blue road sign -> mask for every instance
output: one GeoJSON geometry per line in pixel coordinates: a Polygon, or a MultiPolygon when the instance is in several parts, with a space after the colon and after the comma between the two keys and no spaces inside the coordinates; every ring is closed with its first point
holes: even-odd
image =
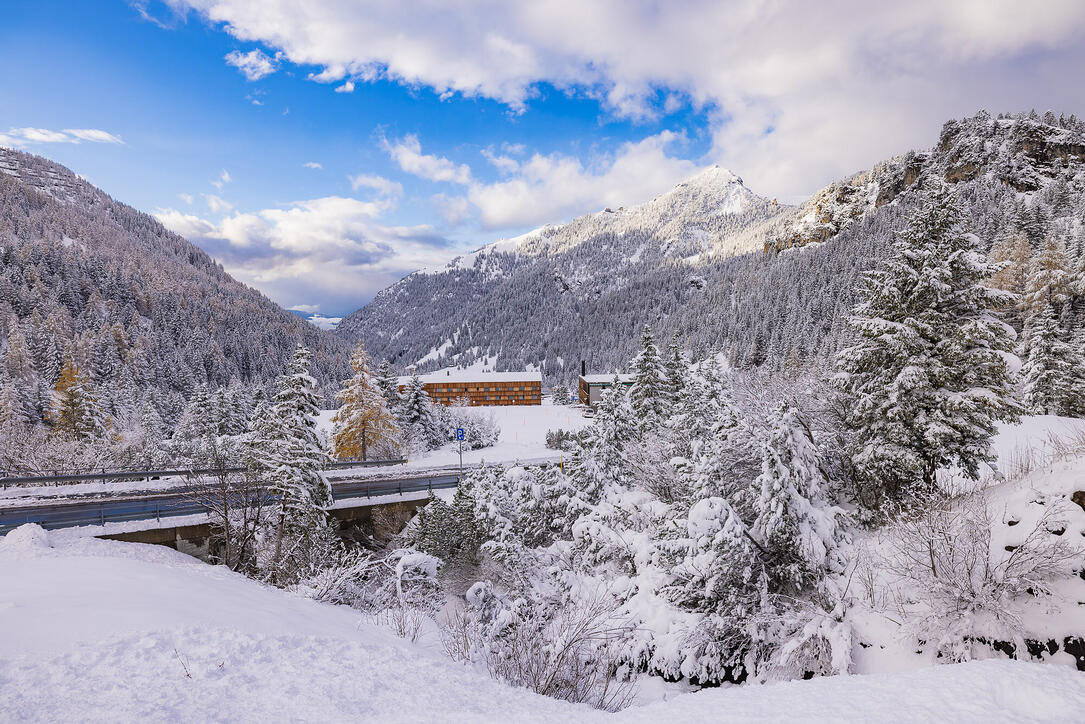
{"type": "Polygon", "coordinates": [[[462,428],[456,428],[456,440],[461,441],[465,440],[465,430],[462,428]]]}

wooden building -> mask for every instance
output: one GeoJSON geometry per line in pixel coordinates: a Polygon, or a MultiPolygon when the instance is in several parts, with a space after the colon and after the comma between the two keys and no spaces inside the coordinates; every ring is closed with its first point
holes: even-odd
{"type": "MultiPolygon", "coordinates": [[[[418,376],[423,380],[424,388],[433,401],[440,404],[450,405],[461,399],[465,399],[474,406],[540,405],[542,400],[542,377],[540,372],[478,372],[466,370],[448,369],[418,376]]],[[[398,377],[399,388],[401,392],[412,377],[398,377]]]]}
{"type": "MultiPolygon", "coordinates": [[[[578,391],[578,399],[580,403],[594,407],[598,404],[600,396],[603,390],[612,386],[615,379],[615,374],[597,374],[591,375],[581,374],[579,378],[578,391]]],[[[630,374],[617,374],[619,384],[627,388],[633,385],[634,375],[630,374]]]]}

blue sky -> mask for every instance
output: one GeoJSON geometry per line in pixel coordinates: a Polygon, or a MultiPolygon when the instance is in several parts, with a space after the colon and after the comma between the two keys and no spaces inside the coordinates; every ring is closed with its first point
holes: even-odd
{"type": "Polygon", "coordinates": [[[994,111],[1037,107],[1081,114],[1081,4],[1052,2],[1028,12],[1000,2],[914,3],[911,8],[858,12],[850,3],[828,3],[806,16],[803,3],[764,5],[742,0],[677,4],[560,1],[525,6],[481,0],[436,6],[423,3],[365,4],[343,0],[206,0],[59,2],[5,3],[0,35],[0,142],[57,159],[125,203],[146,210],[220,259],[231,273],[283,304],[334,317],[350,312],[399,276],[491,241],[603,207],[643,202],[712,162],[737,172],[755,192],[792,200],[889,155],[932,143],[943,120],[987,107],[994,111]]]}

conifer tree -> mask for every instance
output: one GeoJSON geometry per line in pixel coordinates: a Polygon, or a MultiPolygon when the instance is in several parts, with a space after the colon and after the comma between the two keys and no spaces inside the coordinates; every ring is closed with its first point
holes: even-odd
{"type": "Polygon", "coordinates": [[[570,393],[568,387],[564,384],[558,383],[553,385],[551,393],[553,404],[562,406],[571,404],[570,393]]]}
{"type": "Polygon", "coordinates": [[[267,449],[259,451],[267,457],[269,487],[277,497],[280,511],[276,561],[280,557],[278,548],[284,536],[303,536],[324,526],[325,511],[332,502],[330,486],[321,472],[327,459],[316,432],[316,418],[319,411],[314,379],[309,374],[311,352],[299,344],[285,374],[280,380],[277,394],[261,430],[267,449]]]}
{"type": "Polygon", "coordinates": [[[666,397],[672,407],[680,399],[688,377],[688,363],[679,346],[677,333],[675,333],[668,347],[666,358],[664,362],[665,374],[665,382],[664,389],[666,397]]]}
{"type": "Polygon", "coordinates": [[[9,380],[0,390],[0,439],[11,441],[15,439],[15,435],[25,429],[29,422],[21,399],[15,384],[9,380]]]}
{"type": "Polygon", "coordinates": [[[432,401],[425,389],[424,384],[419,376],[414,375],[408,382],[403,393],[399,417],[401,426],[411,439],[424,445],[428,448],[436,447],[442,442],[443,436],[438,426],[438,417],[432,401]]]}
{"type": "Polygon", "coordinates": [[[382,360],[377,373],[376,380],[376,384],[385,401],[386,406],[388,410],[394,413],[398,410],[401,401],[399,390],[398,379],[393,370],[390,364],[387,360],[382,360]]]}
{"type": "Polygon", "coordinates": [[[68,357],[56,386],[56,391],[50,416],[54,432],[83,441],[88,441],[102,437],[107,433],[108,421],[103,412],[101,402],[87,376],[68,357]]]}
{"type": "Polygon", "coordinates": [[[1020,409],[1013,401],[1011,383],[1004,355],[1012,350],[1013,332],[1000,318],[998,311],[1014,300],[1011,294],[981,285],[997,268],[975,249],[975,238],[962,232],[962,213],[950,190],[935,179],[894,246],[893,253],[863,280],[861,299],[848,321],[857,338],[854,345],[839,353],[837,380],[851,397],[848,422],[855,435],[854,461],[863,478],[863,504],[876,506],[879,492],[895,496],[919,482],[932,487],[938,469],[955,463],[970,477],[978,475],[979,463],[991,460],[990,443],[998,420],[1014,420],[1020,409]]]}
{"type": "Polygon", "coordinates": [[[628,445],[635,444],[637,433],[634,413],[627,394],[616,374],[612,385],[602,391],[593,422],[581,435],[581,444],[570,463],[571,475],[576,486],[589,501],[597,503],[607,486],[622,483],[628,474],[624,452],[628,445]]]}
{"type": "Polygon", "coordinates": [[[1029,329],[1028,357],[1022,368],[1024,387],[1024,404],[1032,413],[1040,415],[1052,415],[1067,414],[1074,403],[1075,369],[1081,366],[1081,359],[1064,339],[1064,333],[1051,306],[1047,306],[1030,318],[1029,329]]]}
{"type": "Polygon", "coordinates": [[[775,417],[770,435],[763,447],[762,470],[754,486],[759,490],[758,514],[753,526],[753,534],[772,557],[771,569],[778,581],[796,588],[820,579],[829,569],[832,555],[840,535],[836,518],[838,510],[828,502],[826,494],[828,483],[821,459],[808,429],[796,410],[784,404],[775,417]]]}
{"type": "Polygon", "coordinates": [[[650,327],[645,325],[642,334],[640,351],[633,361],[634,383],[630,391],[630,402],[642,428],[664,417],[667,412],[667,376],[658,348],[655,343],[650,327]]]}
{"type": "Polygon", "coordinates": [[[368,356],[363,345],[358,344],[351,359],[354,375],[343,383],[343,389],[337,394],[341,404],[333,419],[334,432],[334,454],[340,458],[355,458],[368,459],[368,450],[373,446],[393,443],[398,435],[398,428],[393,415],[388,409],[385,401],[370,372],[368,356]]]}
{"type": "Polygon", "coordinates": [[[1033,261],[1021,304],[1025,317],[1025,339],[1024,350],[1026,361],[1022,369],[1024,385],[1024,401],[1027,408],[1035,414],[1067,414],[1074,405],[1075,384],[1082,361],[1081,354],[1070,345],[1067,332],[1060,323],[1061,312],[1067,308],[1073,291],[1073,277],[1065,251],[1060,241],[1052,236],[1046,239],[1042,248],[1033,261]]]}

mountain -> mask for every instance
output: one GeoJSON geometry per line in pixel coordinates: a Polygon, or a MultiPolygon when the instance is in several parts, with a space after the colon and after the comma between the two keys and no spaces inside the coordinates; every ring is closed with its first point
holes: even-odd
{"type": "Polygon", "coordinates": [[[616,369],[632,356],[641,325],[651,323],[659,339],[677,335],[683,347],[698,358],[722,351],[732,364],[780,369],[827,362],[848,337],[843,318],[854,304],[857,281],[887,252],[923,186],[938,178],[956,187],[973,232],[981,238],[984,252],[1012,233],[1026,234],[1035,247],[1047,234],[1059,234],[1077,264],[1082,254],[1085,200],[1085,124],[1077,118],[1034,113],[993,116],[983,111],[970,118],[948,121],[933,148],[905,153],[826,187],[797,207],[778,205],[750,192],[733,173],[713,167],[640,207],[604,211],[487,246],[440,269],[420,270],[388,288],[338,326],[337,335],[364,340],[374,356],[386,358],[401,368],[415,363],[422,369],[483,359],[497,370],[540,364],[549,382],[574,379],[582,359],[596,372],[616,369]]]}
{"type": "Polygon", "coordinates": [[[149,216],[116,201],[64,167],[40,157],[0,147],[0,335],[4,365],[0,365],[0,385],[10,378],[20,387],[29,419],[41,419],[64,359],[69,355],[80,369],[88,372],[116,417],[148,397],[168,423],[198,385],[223,386],[232,381],[258,386],[281,374],[295,345],[300,342],[314,349],[314,376],[331,390],[346,374],[346,343],[287,312],[255,290],[231,278],[211,257],[149,216]]]}
{"type": "Polygon", "coordinates": [[[444,267],[418,271],[378,294],[371,303],[342,320],[335,333],[348,340],[363,339],[374,356],[387,358],[402,368],[415,363],[424,368],[490,358],[499,370],[540,363],[549,375],[561,377],[579,367],[579,358],[606,365],[620,358],[598,353],[606,349],[624,355],[630,351],[646,318],[658,319],[687,303],[703,289],[702,269],[715,261],[762,248],[775,220],[788,213],[790,208],[754,194],[731,172],[714,166],[641,206],[602,210],[561,225],[546,226],[516,238],[503,240],[452,260],[444,267]]]}

